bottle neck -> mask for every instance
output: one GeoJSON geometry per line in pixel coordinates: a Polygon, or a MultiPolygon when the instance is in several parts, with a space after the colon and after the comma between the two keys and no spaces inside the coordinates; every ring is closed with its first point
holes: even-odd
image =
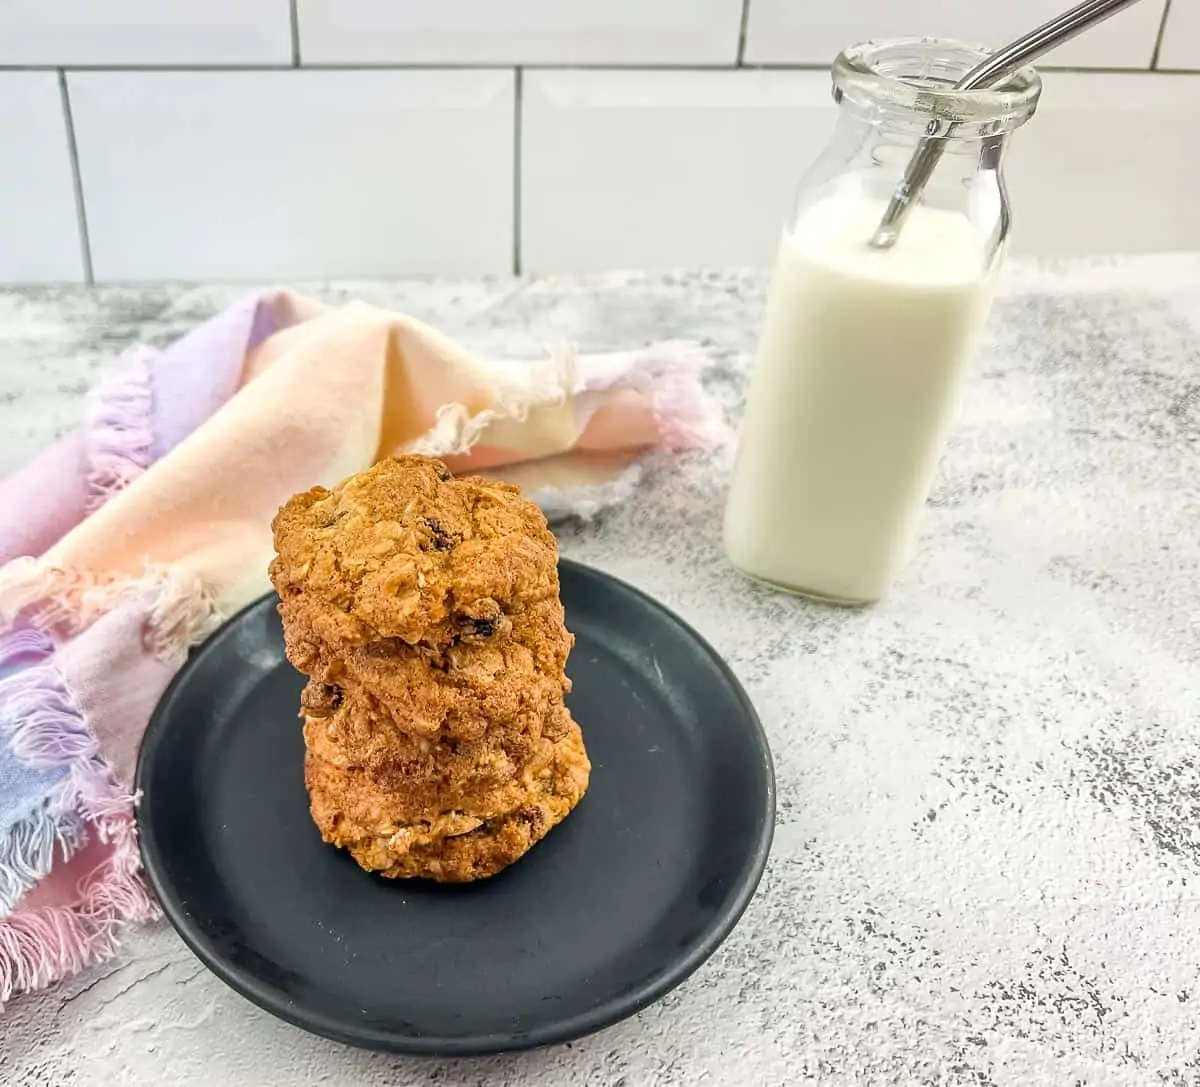
{"type": "Polygon", "coordinates": [[[957,82],[990,54],[982,47],[946,39],[897,39],[865,43],[845,49],[835,61],[832,70],[834,97],[844,111],[855,113],[863,120],[896,131],[908,131],[919,137],[928,132],[953,132],[957,138],[977,139],[1013,131],[1035,112],[1041,89],[1040,79],[1030,67],[1011,74],[995,86],[972,90],[959,90],[957,82]]]}
{"type": "MultiPolygon", "coordinates": [[[[831,194],[846,195],[884,207],[900,182],[922,135],[919,125],[892,126],[867,119],[860,111],[842,109],[831,142],[801,182],[800,208],[831,194]]],[[[969,218],[992,253],[999,252],[1008,231],[1009,215],[1002,171],[1007,133],[956,135],[944,139],[943,150],[918,200],[918,206],[951,212],[969,218]]]]}
{"type": "MultiPolygon", "coordinates": [[[[905,169],[921,138],[921,131],[913,126],[896,127],[870,122],[854,111],[842,110],[839,116],[832,139],[803,182],[805,187],[819,186],[843,174],[861,174],[870,189],[882,186],[881,195],[888,195],[902,177],[905,169]]],[[[929,183],[929,192],[960,190],[982,172],[994,172],[1001,169],[1007,144],[1007,133],[997,133],[984,136],[954,135],[943,140],[942,153],[929,183]]]]}

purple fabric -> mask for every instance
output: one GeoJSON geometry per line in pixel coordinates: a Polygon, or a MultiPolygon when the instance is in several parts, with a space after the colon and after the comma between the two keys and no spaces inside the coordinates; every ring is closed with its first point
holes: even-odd
{"type": "Polygon", "coordinates": [[[227,401],[239,387],[244,357],[279,328],[282,308],[286,307],[286,297],[274,292],[250,297],[190,332],[158,354],[151,363],[150,376],[153,395],[153,459],[158,459],[185,438],[227,401]],[[204,365],[195,365],[196,359],[204,359],[204,365]]]}

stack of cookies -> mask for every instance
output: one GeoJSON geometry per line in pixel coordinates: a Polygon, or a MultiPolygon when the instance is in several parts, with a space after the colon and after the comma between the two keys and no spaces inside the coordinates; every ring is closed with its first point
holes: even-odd
{"type": "Polygon", "coordinates": [[[325,841],[346,848],[363,868],[389,876],[459,882],[488,877],[519,858],[572,810],[587,788],[590,767],[579,730],[563,703],[570,684],[563,669],[574,638],[566,631],[557,578],[557,546],[539,509],[512,486],[476,478],[455,479],[440,461],[409,455],[384,461],[329,490],[319,487],[291,498],[273,522],[277,555],[271,566],[290,662],[309,678],[301,699],[311,813],[325,841]]]}

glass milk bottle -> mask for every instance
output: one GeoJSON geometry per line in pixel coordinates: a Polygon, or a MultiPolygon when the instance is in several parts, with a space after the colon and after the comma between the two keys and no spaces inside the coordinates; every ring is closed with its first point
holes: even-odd
{"type": "Polygon", "coordinates": [[[833,66],[834,97],[841,111],[832,141],[804,179],[794,215],[784,230],[770,288],[725,516],[724,543],[732,564],[752,577],[810,597],[846,604],[871,603],[885,592],[911,545],[963,377],[987,314],[1008,231],[1009,209],[1000,165],[1008,136],[1034,113],[1041,83],[1032,69],[1021,70],[992,89],[959,92],[952,85],[988,53],[981,48],[944,40],[910,39],[866,43],[843,51],[833,66]],[[937,133],[943,152],[891,249],[871,247],[870,240],[921,136],[937,133]]]}

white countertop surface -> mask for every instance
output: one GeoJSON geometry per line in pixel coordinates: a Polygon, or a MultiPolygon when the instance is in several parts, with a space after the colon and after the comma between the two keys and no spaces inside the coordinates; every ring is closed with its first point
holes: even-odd
{"type": "MultiPolygon", "coordinates": [[[[1200,255],[1013,266],[995,310],[925,516],[917,554],[888,599],[869,611],[828,610],[747,584],[726,566],[720,550],[720,514],[731,452],[651,464],[635,501],[588,524],[561,527],[563,553],[629,579],[677,610],[726,656],[756,702],[774,750],[780,798],[774,849],[760,892],[727,944],[681,988],[634,1019],[567,1047],[472,1061],[416,1060],[359,1052],[305,1034],[259,1011],[206,972],[165,925],[129,932],[118,959],[44,993],[16,1000],[0,1017],[0,1082],[9,1085],[233,1085],[617,1087],[735,1084],[1198,1084],[1200,1068],[1200,255]]],[[[427,319],[481,352],[521,357],[563,338],[592,351],[675,337],[702,339],[717,361],[709,380],[735,421],[766,287],[763,273],[714,272],[485,283],[345,284],[313,290],[329,298],[359,296],[427,319]]],[[[84,392],[106,361],[137,338],[163,343],[245,291],[242,287],[0,291],[0,471],[8,471],[81,416],[84,392]]]]}

